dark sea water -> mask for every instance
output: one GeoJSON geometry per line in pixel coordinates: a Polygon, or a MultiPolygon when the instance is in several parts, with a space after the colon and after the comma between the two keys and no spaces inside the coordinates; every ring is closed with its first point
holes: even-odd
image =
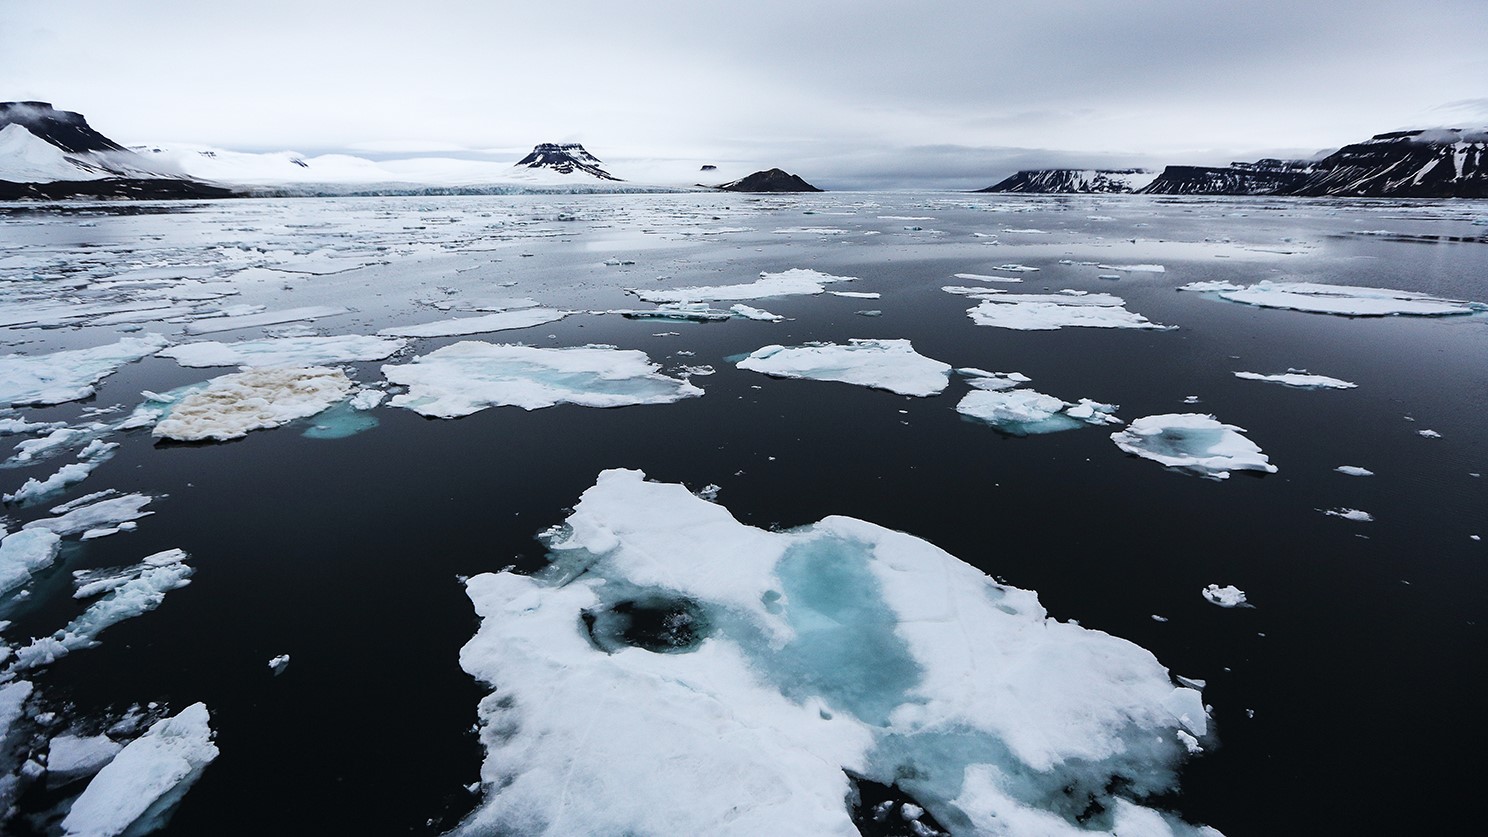
{"type": "MultiPolygon", "coordinates": [[[[461,338],[560,346],[601,343],[643,350],[668,370],[709,363],[717,374],[693,378],[707,395],[663,406],[489,410],[453,421],[380,406],[378,427],[340,440],[303,438],[307,421],[216,445],[159,444],[145,430],[114,434],[119,454],[55,502],[108,488],[158,495],[136,531],[67,546],[62,562],[1,614],[11,646],[53,632],[83,607],[70,598],[69,571],[130,564],[160,549],[185,548],[196,575],[157,610],[105,630],[100,644],[35,672],[38,705],[75,724],[116,718],[133,704],[208,704],[221,753],[187,795],[164,834],[434,834],[471,810],[482,753],[472,728],[484,689],[458,667],[457,653],[479,626],[459,579],[482,572],[542,565],[538,531],[561,521],[602,468],[642,468],[654,480],[721,487],[717,501],[748,525],[791,528],[837,513],[913,533],[1014,586],[1036,590],[1051,615],[1139,643],[1176,674],[1204,680],[1220,745],[1182,769],[1182,790],[1159,804],[1231,835],[1477,833],[1484,779],[1488,541],[1488,442],[1488,316],[1349,318],[1252,307],[1173,289],[1191,281],[1295,280],[1416,290],[1457,299],[1488,301],[1488,204],[890,194],[756,198],[716,195],[242,201],[182,206],[151,215],[108,207],[0,209],[0,269],[10,285],[162,261],[224,265],[218,246],[233,242],[266,263],[329,248],[361,259],[352,270],[246,287],[241,299],[275,308],[339,303],[356,311],[312,324],[322,334],[357,333],[448,316],[413,299],[522,296],[565,310],[642,307],[623,288],[729,284],[797,266],[859,278],[842,290],[882,292],[881,300],[797,296],[749,302],[789,318],[786,322],[671,323],[586,314],[520,331],[415,342],[418,355],[461,338]],[[1156,413],[1205,412],[1245,429],[1280,471],[1209,481],[1121,453],[1101,428],[1013,438],[954,411],[968,386],[957,376],[941,396],[916,399],[839,383],[767,378],[724,360],[765,345],[908,337],[918,352],[957,366],[1026,373],[1039,392],[1118,404],[1124,421],[1156,413]],[[1172,331],[1081,329],[1018,331],[975,326],[964,312],[974,302],[939,290],[1008,262],[1041,268],[1008,291],[1102,290],[1172,331]],[[1234,378],[1233,371],[1282,372],[1293,367],[1358,383],[1356,390],[1306,391],[1234,378]],[[1222,610],[1198,594],[1209,583],[1238,585],[1256,607],[1222,610]],[[1059,260],[1164,264],[1164,273],[1111,272],[1059,260]],[[1371,512],[1367,524],[1322,514],[1340,506],[1371,512]],[[1364,465],[1375,477],[1342,476],[1337,465],[1364,465]],[[777,229],[840,228],[847,234],[779,233],[777,229]],[[283,652],[293,659],[279,677],[266,664],[283,652]]],[[[223,373],[150,357],[107,378],[93,401],[20,411],[53,421],[223,373]]],[[[0,328],[5,352],[38,353],[117,340],[117,327],[0,328]]],[[[46,812],[82,787],[25,792],[13,833],[46,833],[46,812]]],[[[4,491],[71,459],[0,471],[4,491]]],[[[45,514],[48,505],[7,511],[13,526],[45,514]]],[[[377,382],[379,363],[361,363],[353,377],[377,382]]],[[[183,340],[177,325],[145,323],[145,329],[183,340]]],[[[255,328],[201,339],[260,337],[255,328]]]]}

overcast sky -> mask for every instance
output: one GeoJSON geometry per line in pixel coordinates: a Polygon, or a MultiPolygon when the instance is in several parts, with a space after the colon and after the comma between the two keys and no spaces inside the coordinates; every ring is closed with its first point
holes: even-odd
{"type": "Polygon", "coordinates": [[[1220,163],[1274,153],[1311,155],[1388,129],[1488,123],[1488,0],[1085,0],[926,0],[756,0],[722,3],[659,0],[535,2],[249,0],[241,3],[0,0],[0,99],[38,99],[85,114],[94,126],[122,143],[193,142],[243,150],[349,151],[370,154],[483,150],[517,155],[540,141],[580,141],[606,161],[651,157],[745,160],[800,170],[808,179],[856,184],[880,175],[886,185],[991,181],[1020,166],[1220,163]]]}

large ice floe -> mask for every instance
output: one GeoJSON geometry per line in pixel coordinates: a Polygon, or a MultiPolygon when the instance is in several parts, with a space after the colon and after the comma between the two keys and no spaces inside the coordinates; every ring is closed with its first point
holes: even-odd
{"type": "Polygon", "coordinates": [[[604,346],[542,348],[464,340],[419,357],[409,364],[382,366],[383,373],[391,383],[408,387],[408,392],[391,397],[388,405],[406,408],[430,417],[457,418],[494,406],[515,406],[530,410],[566,403],[597,407],[668,403],[702,395],[704,391],[686,380],[664,376],[644,352],[604,346]]]}
{"type": "Polygon", "coordinates": [[[1180,286],[1178,290],[1216,293],[1220,299],[1264,307],[1349,316],[1388,316],[1392,315],[1445,316],[1488,311],[1488,306],[1483,303],[1444,299],[1417,292],[1367,287],[1300,282],[1278,282],[1265,280],[1246,286],[1220,281],[1198,282],[1180,286]]]}
{"type": "Polygon", "coordinates": [[[209,711],[203,703],[194,703],[173,716],[156,721],[143,735],[126,745],[89,783],[61,823],[62,834],[72,837],[109,837],[126,834],[145,834],[162,827],[177,804],[219,752],[213,741],[209,711]]]}
{"type": "Polygon", "coordinates": [[[520,329],[557,321],[566,317],[570,312],[538,307],[517,310],[501,311],[480,316],[448,319],[416,325],[388,327],[379,331],[379,335],[409,337],[435,337],[460,336],[506,330],[520,329]]]}
{"type": "Polygon", "coordinates": [[[47,529],[29,529],[7,534],[0,528],[0,596],[28,583],[31,575],[51,566],[58,555],[61,539],[59,535],[47,529]]]}
{"type": "Polygon", "coordinates": [[[1167,329],[1171,327],[1152,322],[1143,316],[1127,310],[1123,299],[1110,294],[1069,291],[1053,294],[1014,294],[987,287],[945,286],[943,291],[979,300],[979,304],[968,310],[968,316],[978,325],[1021,330],[1052,330],[1067,327],[1125,328],[1132,329],[1167,329]]]}
{"type": "Polygon", "coordinates": [[[751,283],[731,285],[686,287],[674,289],[629,289],[640,299],[655,303],[670,303],[708,301],[739,301],[793,295],[812,295],[824,293],[826,284],[854,281],[856,277],[836,276],[809,269],[796,268],[777,273],[761,272],[759,279],[751,283]]]}
{"type": "Polygon", "coordinates": [[[167,345],[169,341],[159,335],[147,334],[135,337],[125,337],[114,343],[94,348],[69,350],[40,355],[13,354],[0,357],[0,407],[11,405],[52,405],[86,398],[94,395],[96,383],[123,365],[153,354],[167,345]]]}
{"type": "Polygon", "coordinates": [[[798,529],[776,533],[750,527],[680,485],[647,482],[638,470],[603,471],[564,524],[544,533],[552,564],[535,576],[488,572],[468,579],[467,591],[483,623],[460,657],[462,667],[492,689],[479,705],[483,801],[456,833],[530,835],[590,834],[857,835],[850,811],[856,780],[895,785],[955,834],[1216,834],[1140,804],[1145,797],[1173,789],[1179,764],[1209,731],[1201,693],[1176,683],[1148,651],[1116,637],[1049,618],[1033,592],[1003,585],[925,541],[852,518],[834,516],[798,529]]]}
{"type": "Polygon", "coordinates": [[[182,367],[242,366],[261,367],[288,366],[314,366],[346,362],[385,360],[405,347],[407,340],[357,335],[311,336],[276,338],[228,343],[205,341],[172,346],[159,351],[158,355],[175,359],[182,367]]]}
{"type": "Polygon", "coordinates": [[[852,339],[848,344],[812,343],[795,347],[772,345],[758,349],[736,364],[739,368],[764,373],[772,376],[844,382],[914,396],[928,396],[940,393],[948,385],[950,365],[919,354],[907,339],[852,339]]]}
{"type": "Polygon", "coordinates": [[[328,367],[271,367],[249,369],[215,378],[202,388],[191,391],[169,405],[166,415],[156,423],[152,433],[156,437],[179,441],[220,441],[239,438],[256,429],[272,428],[319,413],[348,397],[353,383],[342,370],[328,367]]]}
{"type": "Polygon", "coordinates": [[[1309,374],[1304,370],[1291,369],[1287,373],[1275,374],[1266,374],[1243,371],[1234,372],[1235,377],[1248,380],[1276,383],[1299,389],[1348,389],[1358,387],[1355,383],[1328,376],[1309,374]]]}
{"type": "Polygon", "coordinates": [[[1278,470],[1256,444],[1242,435],[1243,428],[1221,423],[1212,415],[1186,413],[1153,415],[1136,419],[1127,428],[1112,434],[1112,439],[1119,448],[1127,453],[1158,462],[1168,467],[1190,471],[1212,479],[1227,479],[1233,470],[1250,470],[1273,473],[1278,470]]]}

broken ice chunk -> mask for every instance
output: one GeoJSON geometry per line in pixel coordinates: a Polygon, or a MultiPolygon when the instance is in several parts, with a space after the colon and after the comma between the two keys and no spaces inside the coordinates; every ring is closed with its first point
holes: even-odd
{"type": "Polygon", "coordinates": [[[1163,330],[1171,327],[1151,322],[1141,315],[1126,310],[1122,298],[1107,294],[1012,294],[997,292],[984,288],[965,288],[945,287],[945,291],[974,297],[981,300],[980,304],[968,310],[968,316],[978,325],[1021,330],[1051,330],[1068,327],[1126,328],[1163,330]]]}
{"type": "Polygon", "coordinates": [[[761,272],[759,279],[749,284],[688,287],[667,290],[627,289],[633,294],[645,301],[656,303],[711,301],[739,301],[791,295],[812,295],[824,293],[826,284],[854,281],[856,277],[836,276],[813,270],[797,268],[778,273],[761,272]]]}
{"type": "Polygon", "coordinates": [[[1191,414],[1162,414],[1138,418],[1125,429],[1112,434],[1112,440],[1123,451],[1173,468],[1187,470],[1212,479],[1226,479],[1233,470],[1251,470],[1273,473],[1277,471],[1259,447],[1242,435],[1244,429],[1220,423],[1213,415],[1191,414]]]}
{"type": "Polygon", "coordinates": [[[126,495],[114,496],[80,505],[69,504],[52,509],[59,517],[39,519],[25,523],[22,530],[45,529],[62,536],[75,534],[99,527],[112,526],[153,514],[142,509],[153,499],[146,495],[134,493],[126,495]]]}
{"type": "Polygon", "coordinates": [[[516,406],[530,410],[566,403],[598,407],[669,403],[703,394],[703,390],[687,381],[664,376],[644,352],[603,347],[545,348],[463,341],[414,359],[409,365],[385,365],[381,369],[390,382],[409,387],[409,392],[393,397],[388,403],[432,417],[451,418],[468,415],[493,406],[516,406]]]}
{"type": "Polygon", "coordinates": [[[128,833],[144,834],[159,828],[202,772],[218,756],[218,749],[212,742],[209,712],[203,703],[194,703],[175,715],[156,722],[139,738],[129,743],[93,778],[60,825],[65,835],[108,837],[128,833]]]}
{"type": "Polygon", "coordinates": [[[1283,374],[1265,374],[1250,372],[1234,372],[1235,377],[1244,379],[1277,383],[1293,388],[1304,389],[1343,389],[1356,388],[1357,384],[1339,379],[1321,375],[1306,374],[1305,370],[1291,370],[1283,374]]]}
{"type": "Polygon", "coordinates": [[[1084,424],[1111,424],[1120,422],[1112,414],[1117,409],[1117,405],[1103,404],[1086,399],[1075,405],[1043,393],[1024,389],[1001,390],[978,389],[968,393],[955,407],[959,413],[986,422],[1001,431],[1013,435],[1043,434],[1078,428],[1084,424]]]}
{"type": "Polygon", "coordinates": [[[406,340],[356,335],[338,336],[311,336],[276,338],[228,343],[208,341],[173,346],[157,352],[158,356],[174,358],[183,367],[241,366],[263,367],[278,366],[310,366],[357,361],[385,360],[408,344],[406,340]]]}
{"type": "Polygon", "coordinates": [[[337,306],[310,306],[306,307],[197,320],[185,325],[184,332],[192,335],[212,333],[306,320],[314,320],[348,313],[348,309],[337,306]]]}
{"type": "Polygon", "coordinates": [[[938,394],[947,386],[950,365],[916,353],[908,339],[877,340],[853,339],[847,344],[816,343],[795,347],[772,345],[758,349],[736,364],[740,368],[764,373],[772,376],[842,382],[886,390],[904,395],[927,396],[938,394]]]}
{"type": "Polygon", "coordinates": [[[277,427],[291,421],[320,413],[346,397],[353,384],[341,369],[325,367],[254,368],[215,378],[204,387],[176,401],[151,432],[155,437],[180,441],[227,440],[241,437],[253,430],[277,427]]]}
{"type": "Polygon", "coordinates": [[[123,365],[153,354],[167,345],[169,341],[155,333],[137,337],[126,337],[112,344],[88,349],[68,350],[41,355],[0,355],[0,407],[11,405],[49,405],[84,399],[94,394],[96,383],[123,365]]]}
{"type": "Polygon", "coordinates": [[[58,735],[49,742],[46,766],[52,780],[64,782],[95,773],[112,760],[124,746],[104,735],[85,736],[71,735],[58,735]]]}
{"type": "Polygon", "coordinates": [[[1465,314],[1488,310],[1488,306],[1482,303],[1443,299],[1416,292],[1366,287],[1299,282],[1278,282],[1264,280],[1246,288],[1221,282],[1193,283],[1178,288],[1182,290],[1217,292],[1220,299],[1264,307],[1349,316],[1389,316],[1393,315],[1442,316],[1465,314]]]}
{"type": "Polygon", "coordinates": [[[566,317],[573,312],[538,307],[524,309],[503,311],[480,316],[442,320],[418,325],[388,327],[379,331],[378,335],[408,337],[437,337],[460,336],[499,331],[521,329],[557,321],[566,317]]]}
{"type": "Polygon", "coordinates": [[[271,658],[268,662],[268,666],[276,676],[281,674],[287,667],[290,661],[290,654],[281,654],[271,658]]]}
{"type": "Polygon", "coordinates": [[[1231,584],[1221,588],[1218,584],[1209,584],[1201,592],[1204,598],[1211,603],[1221,607],[1229,608],[1242,607],[1251,607],[1244,592],[1231,584]]]}
{"type": "Polygon", "coordinates": [[[739,303],[731,306],[730,310],[737,315],[743,318],[753,320],[776,322],[784,320],[784,317],[764,310],[739,303]]]}
{"type": "Polygon", "coordinates": [[[1333,509],[1322,510],[1324,514],[1356,522],[1371,522],[1375,518],[1369,513],[1361,510],[1349,508],[1335,508],[1333,509]]]}
{"type": "Polygon", "coordinates": [[[1373,476],[1374,472],[1359,466],[1344,465],[1334,468],[1336,472],[1351,476],[1362,477],[1369,476],[1373,476]]]}
{"type": "Polygon", "coordinates": [[[38,502],[87,478],[98,464],[94,462],[80,462],[63,466],[56,472],[44,479],[29,478],[16,492],[3,494],[3,502],[7,504],[26,505],[38,502]]]}
{"type": "Polygon", "coordinates": [[[31,575],[52,565],[60,548],[60,535],[47,529],[33,528],[9,534],[0,533],[0,577],[0,595],[24,585],[31,575]]]}

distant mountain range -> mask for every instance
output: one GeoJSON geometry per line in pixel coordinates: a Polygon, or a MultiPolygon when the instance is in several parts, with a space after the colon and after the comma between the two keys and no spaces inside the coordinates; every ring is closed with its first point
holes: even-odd
{"type": "Polygon", "coordinates": [[[1101,193],[1312,196],[1417,198],[1488,197],[1488,129],[1453,129],[1401,131],[1379,134],[1366,141],[1349,145],[1316,161],[1261,160],[1251,163],[1236,162],[1225,167],[1168,166],[1160,174],[1139,170],[1088,170],[1054,169],[1021,171],[980,192],[1101,193]]]}

